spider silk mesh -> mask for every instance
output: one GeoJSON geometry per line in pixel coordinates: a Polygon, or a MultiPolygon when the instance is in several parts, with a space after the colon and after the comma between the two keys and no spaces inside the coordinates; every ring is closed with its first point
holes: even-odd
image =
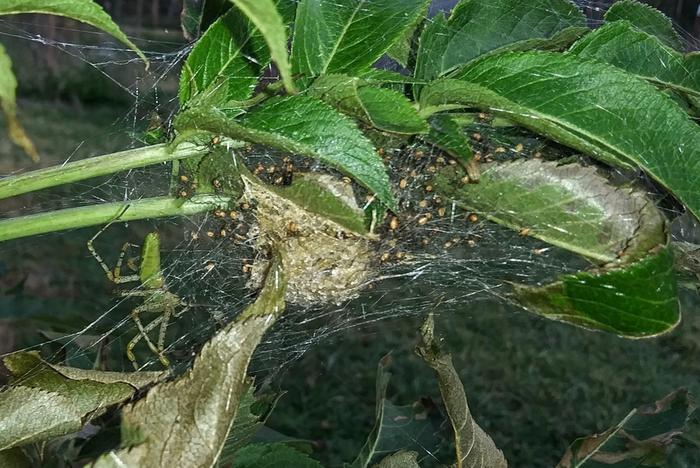
{"type": "MultiPolygon", "coordinates": [[[[443,315],[471,313],[471,305],[482,302],[515,306],[509,297],[510,283],[538,284],[590,266],[584,259],[471,215],[426,189],[433,169],[450,163],[449,158],[420,144],[383,150],[401,210],[393,230],[390,215],[376,228],[382,239],[374,244],[377,273],[357,298],[337,304],[303,307],[291,305],[258,349],[251,368],[257,376],[272,378],[316,344],[359,326],[389,318],[420,316],[432,311],[443,315]]],[[[147,221],[112,225],[96,242],[96,248],[112,267],[123,242],[140,243],[147,232],[156,229],[161,232],[163,270],[168,288],[192,306],[182,317],[172,320],[166,342],[166,353],[184,368],[203,343],[251,303],[257,292],[246,287],[251,266],[260,253],[255,251],[249,229],[255,225],[255,210],[237,205],[235,218],[210,213],[184,218],[147,221]]],[[[180,65],[193,46],[184,42],[178,29],[162,32],[157,39],[134,38],[152,63],[146,72],[132,53],[91,28],[65,21],[48,37],[30,16],[0,17],[0,38],[14,58],[22,52],[45,48],[55,52],[61,71],[70,66],[91,70],[104,79],[103,86],[112,86],[126,104],[98,134],[87,139],[72,136],[70,151],[47,155],[46,164],[54,164],[142,145],[138,140],[156,112],[165,123],[177,109],[176,87],[180,65]]],[[[49,278],[29,285],[37,295],[61,301],[63,292],[51,290],[51,283],[72,275],[75,282],[85,281],[84,296],[73,301],[83,307],[58,319],[59,326],[49,329],[45,311],[26,311],[31,325],[8,351],[44,347],[56,361],[68,358],[78,366],[100,361],[113,370],[130,369],[122,351],[137,330],[128,313],[139,304],[137,299],[122,295],[140,287],[137,283],[124,284],[116,293],[84,245],[101,227],[96,227],[3,243],[0,247],[4,291],[14,291],[31,277],[22,272],[42,267],[49,278]],[[31,251],[46,252],[41,262],[23,260],[31,251]],[[66,241],[73,247],[63,252],[66,241]]],[[[2,217],[109,201],[134,200],[168,193],[171,165],[163,164],[0,201],[2,217]]],[[[485,158],[514,158],[541,153],[552,157],[571,155],[569,151],[516,128],[497,135],[478,123],[474,128],[476,149],[485,158]]],[[[246,156],[249,169],[262,166],[268,182],[277,179],[284,155],[265,148],[255,148],[246,156]]],[[[576,1],[593,26],[600,23],[606,2],[576,1]]],[[[17,157],[0,159],[0,175],[11,175],[27,165],[17,157]]],[[[157,358],[140,343],[137,357],[143,369],[158,367],[157,358]]],[[[312,161],[292,158],[298,170],[331,172],[340,179],[341,175],[312,161]]],[[[32,73],[18,62],[17,73],[20,81],[32,73]]],[[[448,8],[455,2],[435,2],[431,12],[448,8]]],[[[359,205],[364,205],[366,193],[354,186],[359,205]]],[[[30,119],[31,103],[21,106],[23,119],[30,119]]],[[[698,232],[695,226],[678,228],[679,235],[698,232]]],[[[62,122],[41,123],[56,133],[62,122]]],[[[688,33],[683,33],[689,48],[695,47],[688,33]]],[[[3,302],[4,307],[22,307],[22,303],[3,302]]]]}

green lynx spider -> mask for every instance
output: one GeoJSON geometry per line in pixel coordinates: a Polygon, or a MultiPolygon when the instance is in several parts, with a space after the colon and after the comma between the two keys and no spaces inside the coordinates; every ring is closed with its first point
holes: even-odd
{"type": "Polygon", "coordinates": [[[138,334],[127,344],[126,353],[127,357],[138,370],[138,366],[133,350],[142,338],[164,366],[169,366],[169,361],[164,354],[164,346],[167,327],[172,317],[179,317],[188,309],[188,305],[175,294],[169,291],[161,269],[160,254],[160,239],[157,232],[151,232],[145,237],[136,273],[122,276],[121,272],[124,259],[129,249],[138,246],[128,242],[123,244],[115,267],[111,270],[94,248],[93,242],[112,224],[113,220],[95,234],[87,243],[87,248],[105,272],[108,279],[118,285],[134,282],[140,282],[140,288],[121,292],[121,296],[127,298],[143,297],[142,304],[133,309],[130,315],[138,328],[138,334]],[[161,314],[145,326],[140,318],[141,313],[161,314]],[[158,338],[156,344],[149,338],[148,333],[159,326],[158,338]]]}

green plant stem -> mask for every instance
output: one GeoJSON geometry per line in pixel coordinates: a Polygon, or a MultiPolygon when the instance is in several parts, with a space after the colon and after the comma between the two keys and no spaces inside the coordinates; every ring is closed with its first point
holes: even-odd
{"type": "Polygon", "coordinates": [[[168,161],[182,159],[205,154],[210,150],[207,146],[197,145],[190,143],[183,143],[173,149],[164,144],[149,146],[100,156],[29,172],[0,179],[0,200],[38,190],[132,169],[168,161]]]}
{"type": "Polygon", "coordinates": [[[130,201],[116,202],[72,208],[12,218],[0,221],[0,242],[15,239],[58,231],[106,224],[112,221],[124,222],[142,219],[192,215],[220,208],[225,210],[232,202],[236,201],[234,197],[222,195],[198,195],[188,199],[181,199],[170,197],[159,197],[130,201]]]}

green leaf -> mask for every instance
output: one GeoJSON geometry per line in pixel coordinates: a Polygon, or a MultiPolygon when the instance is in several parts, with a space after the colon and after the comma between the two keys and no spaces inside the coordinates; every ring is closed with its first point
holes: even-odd
{"type": "Polygon", "coordinates": [[[375,424],[365,443],[357,457],[350,466],[354,468],[365,468],[390,454],[407,449],[423,450],[427,447],[435,447],[439,444],[436,436],[443,419],[417,401],[414,405],[396,406],[385,398],[391,374],[386,370],[391,362],[391,356],[387,355],[379,361],[376,384],[376,401],[375,424]]]}
{"type": "Polygon", "coordinates": [[[12,69],[11,61],[3,46],[0,43],[0,107],[4,114],[8,127],[8,133],[11,141],[23,149],[26,154],[31,157],[34,162],[38,162],[39,156],[33,143],[24,130],[20,123],[16,113],[16,94],[17,82],[12,69]]]}
{"type": "Polygon", "coordinates": [[[286,90],[290,93],[294,93],[295,89],[291,71],[287,49],[287,39],[286,28],[282,18],[278,12],[275,3],[271,0],[230,0],[251,20],[262,34],[269,48],[272,60],[276,63],[286,90]]]}
{"type": "Polygon", "coordinates": [[[683,50],[681,38],[675,30],[671,21],[668,17],[658,10],[646,4],[632,0],[621,0],[616,2],[609,8],[604,17],[605,21],[610,22],[622,20],[628,20],[638,28],[660,39],[663,43],[672,48],[678,50],[683,50]]]}
{"type": "Polygon", "coordinates": [[[417,36],[423,23],[427,19],[430,2],[426,2],[420,14],[416,16],[414,23],[407,28],[403,33],[392,45],[387,51],[387,55],[405,68],[409,66],[409,62],[414,49],[417,45],[417,36]]]}
{"type": "Polygon", "coordinates": [[[350,231],[359,235],[364,235],[368,234],[365,224],[365,214],[358,206],[351,186],[327,174],[307,173],[296,173],[291,185],[284,187],[266,186],[267,189],[291,201],[304,210],[317,214],[329,219],[350,231]]]}
{"type": "Polygon", "coordinates": [[[300,0],[297,11],[291,58],[293,73],[309,76],[316,76],[332,73],[345,73],[352,74],[366,69],[382,56],[391,46],[417,19],[426,6],[427,0],[358,0],[354,1],[318,0],[300,0]]]}
{"type": "Polygon", "coordinates": [[[298,2],[294,1],[284,0],[275,0],[277,10],[283,21],[287,25],[291,25],[295,22],[297,6],[298,2]]]}
{"type": "Polygon", "coordinates": [[[700,56],[693,54],[686,56],[666,46],[657,38],[637,29],[628,21],[617,21],[599,28],[578,41],[571,47],[570,52],[583,59],[596,59],[618,67],[660,86],[696,96],[700,96],[700,56]]]}
{"type": "Polygon", "coordinates": [[[214,109],[192,109],[178,116],[174,125],[180,130],[203,130],[237,139],[269,146],[316,159],[345,173],[375,193],[380,200],[393,210],[396,206],[384,164],[368,140],[358,129],[355,123],[323,102],[307,96],[297,96],[273,98],[246,113],[239,123],[228,118],[222,113],[214,109]]]}
{"type": "Polygon", "coordinates": [[[199,158],[191,157],[179,161],[176,172],[179,177],[175,177],[174,184],[176,189],[181,185],[180,177],[185,176],[190,184],[187,190],[191,196],[195,193],[199,194],[216,193],[230,195],[235,199],[239,198],[243,191],[243,183],[240,176],[239,162],[231,157],[230,150],[244,146],[242,142],[232,142],[228,141],[220,144],[206,155],[199,158]]]}
{"type": "Polygon", "coordinates": [[[422,31],[419,41],[414,72],[414,79],[419,82],[412,87],[413,95],[417,101],[424,83],[431,81],[440,74],[443,68],[443,52],[447,49],[451,36],[447,18],[444,12],[438,12],[427,24],[422,31]]]}
{"type": "Polygon", "coordinates": [[[584,167],[577,164],[558,165],[554,162],[545,162],[536,159],[480,165],[481,175],[479,184],[465,184],[460,181],[462,173],[452,168],[445,168],[434,180],[435,190],[464,208],[481,213],[493,221],[519,231],[527,230],[527,235],[587,257],[600,264],[630,262],[646,256],[648,251],[666,243],[665,218],[640,189],[614,187],[592,167],[584,167]]]}
{"type": "Polygon", "coordinates": [[[212,467],[222,449],[242,399],[247,389],[246,374],[251,356],[264,334],[283,313],[286,281],[278,260],[275,256],[259,297],[238,318],[215,335],[202,349],[189,370],[175,381],[161,384],[151,389],[146,397],[125,408],[122,415],[122,440],[132,440],[133,445],[105,455],[95,462],[94,467],[153,466],[183,466],[212,467]]]}
{"type": "Polygon", "coordinates": [[[248,21],[235,9],[231,10],[211,25],[197,43],[184,64],[180,79],[179,92],[180,105],[184,106],[194,99],[196,104],[224,107],[229,103],[246,100],[250,97],[261,73],[261,69],[268,61],[264,44],[257,36],[248,21]]]}
{"type": "Polygon", "coordinates": [[[148,65],[148,60],[140,49],[133,44],[112,20],[100,5],[91,0],[3,0],[0,4],[0,15],[5,15],[25,13],[34,13],[49,14],[67,17],[93,26],[111,35],[137,53],[140,58],[148,65]]]}
{"type": "Polygon", "coordinates": [[[416,349],[417,354],[437,373],[440,390],[454,433],[456,453],[456,459],[455,468],[503,468],[507,467],[507,463],[502,452],[496,446],[491,438],[476,422],[471,415],[464,388],[449,354],[444,354],[440,348],[439,341],[434,335],[434,316],[430,314],[421,328],[421,343],[416,349]]]}
{"type": "Polygon", "coordinates": [[[643,259],[620,268],[607,268],[563,276],[551,284],[539,287],[515,285],[515,295],[525,307],[550,319],[564,321],[588,328],[608,331],[624,337],[641,338],[653,337],[673,330],[681,320],[672,252],[669,246],[663,246],[643,259]]]}
{"type": "Polygon", "coordinates": [[[235,459],[236,453],[250,442],[258,433],[263,427],[264,423],[276,404],[281,394],[272,397],[266,396],[256,398],[254,394],[255,389],[252,382],[248,382],[246,390],[241,398],[237,412],[229,434],[224,447],[217,461],[219,466],[230,466],[235,459]]]}
{"type": "Polygon", "coordinates": [[[346,114],[359,119],[380,130],[390,132],[404,134],[414,134],[427,133],[428,129],[426,121],[420,116],[411,102],[402,94],[392,90],[373,86],[367,81],[359,78],[343,75],[333,74],[318,78],[309,89],[309,94],[326,102],[346,114]]]}
{"type": "Polygon", "coordinates": [[[691,395],[684,389],[678,389],[660,400],[640,407],[630,412],[621,422],[602,433],[579,439],[573,442],[556,468],[652,467],[668,466],[665,458],[684,431],[688,419],[695,409],[695,404],[691,395]]]}
{"type": "Polygon", "coordinates": [[[473,153],[470,142],[460,125],[448,114],[439,114],[433,116],[429,119],[430,131],[428,135],[423,137],[424,140],[446,152],[455,158],[463,164],[468,163],[473,157],[473,153]]]}
{"type": "MultiPolygon", "coordinates": [[[[70,377],[71,371],[65,374],[41,360],[37,353],[27,352],[7,356],[4,361],[6,366],[13,374],[12,385],[0,392],[0,451],[25,444],[47,440],[51,438],[79,431],[86,421],[102,413],[107,407],[129,399],[135,394],[137,387],[124,381],[124,375],[110,382],[103,382],[92,378],[96,375],[77,370],[70,377]]],[[[67,368],[60,368],[63,372],[67,368]]]]}
{"type": "Polygon", "coordinates": [[[448,21],[441,13],[424,30],[421,36],[415,72],[415,78],[429,81],[475,59],[481,55],[502,50],[521,50],[541,47],[556,37],[558,33],[566,32],[565,36],[570,40],[572,27],[578,36],[586,25],[585,15],[569,0],[495,0],[486,2],[479,0],[463,0],[453,10],[448,21]]]}
{"type": "Polygon", "coordinates": [[[267,444],[259,443],[246,446],[235,454],[231,468],[258,468],[262,467],[269,468],[322,468],[321,464],[315,460],[311,459],[308,455],[282,443],[267,444]]]}
{"type": "Polygon", "coordinates": [[[418,452],[411,452],[402,450],[384,458],[375,468],[421,468],[417,460],[418,452]]]}
{"type": "Polygon", "coordinates": [[[694,176],[700,169],[700,128],[673,102],[651,85],[617,68],[603,63],[584,61],[574,56],[545,52],[504,53],[485,58],[465,69],[458,80],[441,80],[427,87],[421,95],[422,115],[428,115],[445,107],[470,106],[485,109],[610,164],[625,168],[641,168],[676,195],[695,216],[700,216],[700,196],[694,176]]]}

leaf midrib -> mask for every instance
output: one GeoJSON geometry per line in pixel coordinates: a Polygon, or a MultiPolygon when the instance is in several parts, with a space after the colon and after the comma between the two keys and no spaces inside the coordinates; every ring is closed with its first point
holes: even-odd
{"type": "Polygon", "coordinates": [[[334,57],[341,43],[350,27],[354,21],[354,19],[361,6],[367,1],[365,0],[360,0],[346,23],[340,33],[335,43],[332,48],[327,60],[322,69],[320,73],[322,75],[327,73],[328,68],[334,57]]]}

